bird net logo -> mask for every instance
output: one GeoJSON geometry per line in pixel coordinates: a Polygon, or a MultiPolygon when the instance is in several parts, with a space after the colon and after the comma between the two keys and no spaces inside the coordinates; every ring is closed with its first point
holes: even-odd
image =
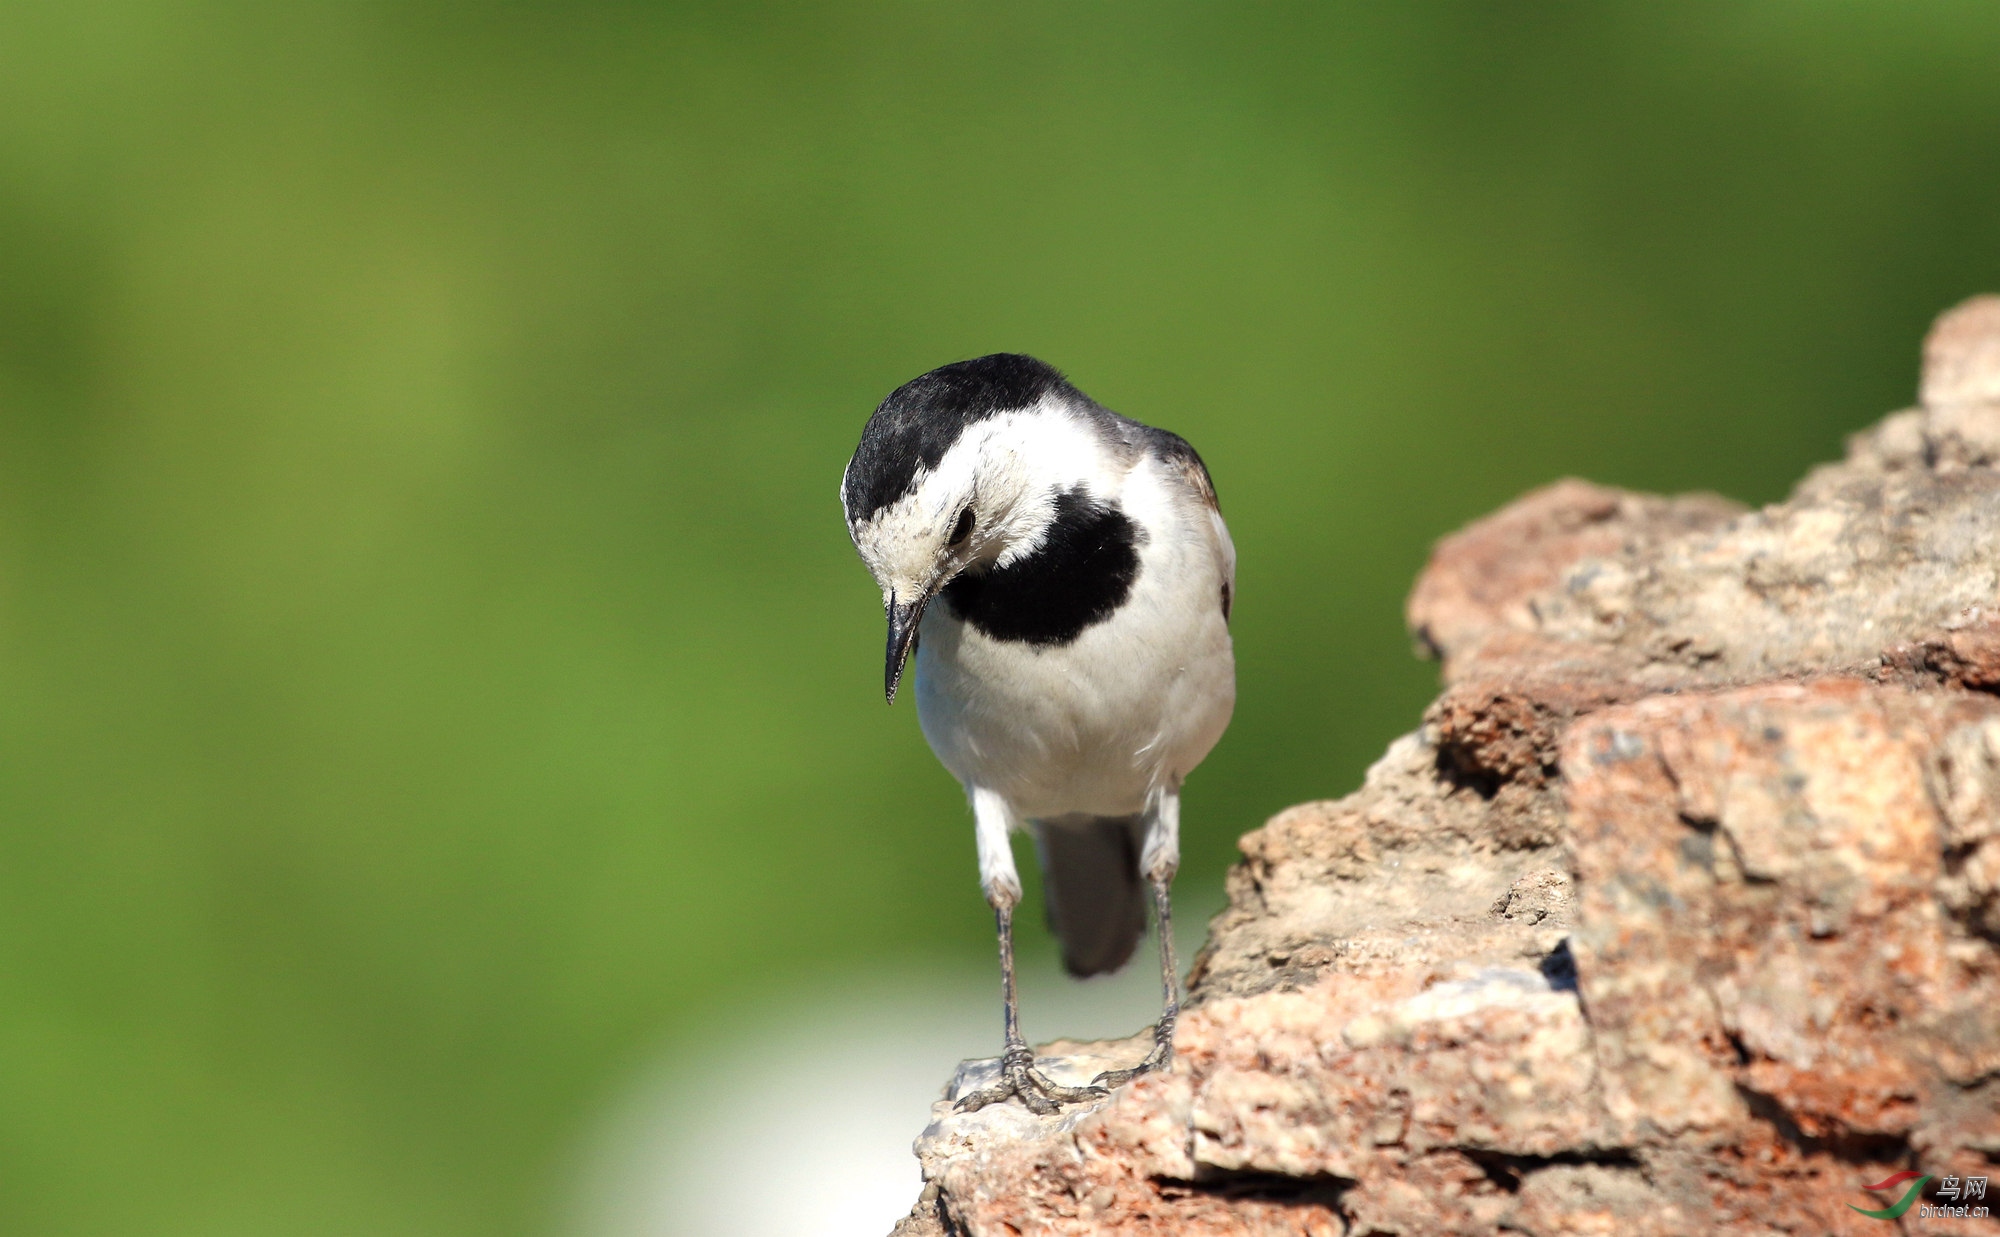
{"type": "Polygon", "coordinates": [[[1906,1170],[1895,1174],[1877,1183],[1860,1187],[1870,1192],[1891,1192],[1909,1182],[1896,1202],[1885,1208],[1872,1210],[1849,1204],[1850,1208],[1869,1218],[1894,1221],[1902,1217],[1915,1206],[1920,1218],[1984,1218],[1990,1214],[1987,1206],[1983,1205],[1989,1178],[1946,1175],[1933,1193],[1938,1202],[1918,1203],[1918,1198],[1933,1177],[1906,1170]]]}

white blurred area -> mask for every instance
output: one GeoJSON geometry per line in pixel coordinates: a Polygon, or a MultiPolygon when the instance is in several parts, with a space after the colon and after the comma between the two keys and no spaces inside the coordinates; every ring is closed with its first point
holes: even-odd
{"type": "MultiPolygon", "coordinates": [[[[921,1184],[911,1145],[959,1060],[999,1054],[1001,1019],[997,961],[983,971],[878,971],[829,982],[780,1009],[716,1025],[695,1039],[711,1047],[700,1056],[657,1060],[613,1107],[589,1140],[571,1231],[582,1237],[884,1237],[915,1200],[921,1184]]],[[[1158,1013],[1158,970],[1150,936],[1120,974],[1079,983],[1062,974],[1052,959],[1024,959],[1020,979],[1023,1032],[1030,1041],[1126,1036],[1153,1022],[1158,1013]]],[[[1216,905],[1177,907],[1176,942],[1184,974],[1216,905]]]]}

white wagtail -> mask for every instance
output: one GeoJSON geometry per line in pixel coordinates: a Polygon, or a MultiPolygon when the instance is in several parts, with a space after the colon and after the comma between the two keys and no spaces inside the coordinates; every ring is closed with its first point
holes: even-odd
{"type": "Polygon", "coordinates": [[[1113,413],[1074,388],[1056,369],[1027,355],[996,354],[935,369],[892,392],[869,418],[840,490],[851,538],[884,594],[888,627],[884,689],[891,704],[913,647],[919,723],[937,758],[964,784],[974,813],[982,887],[997,917],[1006,1037],[1001,1082],[959,1101],[968,1111],[1016,1095],[1036,1113],[1089,1098],[1170,1061],[1179,987],[1170,930],[1170,886],[1179,861],[1179,798],[1184,778],[1217,742],[1231,715],[1235,693],[1230,618],[1236,556],[1204,464],[1184,439],[1113,413]],[[1107,1071],[1083,1089],[1055,1085],[1039,1072],[1018,1028],[1010,925],[1022,891],[1008,836],[1024,824],[1033,834],[1043,871],[1049,920],[1072,975],[1111,972],[1127,962],[1146,926],[1141,877],[1152,886],[1162,967],[1163,1007],[1152,1052],[1133,1069],[1107,1071]]]}

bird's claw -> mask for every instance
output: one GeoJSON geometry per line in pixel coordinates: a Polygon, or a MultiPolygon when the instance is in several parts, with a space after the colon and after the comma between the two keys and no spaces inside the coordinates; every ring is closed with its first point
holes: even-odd
{"type": "Polygon", "coordinates": [[[1026,1108],[1038,1115],[1055,1115],[1063,1104],[1094,1102],[1108,1096],[1108,1090],[1101,1086],[1069,1087],[1056,1084],[1035,1069],[1032,1050],[1024,1046],[1011,1046],[1001,1058],[1002,1079],[994,1085],[971,1093],[957,1100],[955,1111],[970,1112],[1017,1096],[1026,1108]]]}
{"type": "Polygon", "coordinates": [[[1173,1028],[1171,1022],[1166,1022],[1155,1032],[1155,1046],[1144,1059],[1132,1067],[1101,1072],[1092,1081],[1091,1087],[1107,1090],[1121,1086],[1146,1073],[1162,1070],[1171,1064],[1173,1053],[1173,1028]]]}

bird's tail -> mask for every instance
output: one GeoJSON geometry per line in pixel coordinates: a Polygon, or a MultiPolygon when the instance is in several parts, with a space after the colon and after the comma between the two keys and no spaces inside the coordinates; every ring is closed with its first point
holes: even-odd
{"type": "Polygon", "coordinates": [[[1032,822],[1041,866],[1049,926],[1060,941],[1065,968],[1077,978],[1116,971],[1130,958],[1145,929],[1145,898],[1138,864],[1145,823],[1144,816],[1108,817],[1074,815],[1032,822]]]}

